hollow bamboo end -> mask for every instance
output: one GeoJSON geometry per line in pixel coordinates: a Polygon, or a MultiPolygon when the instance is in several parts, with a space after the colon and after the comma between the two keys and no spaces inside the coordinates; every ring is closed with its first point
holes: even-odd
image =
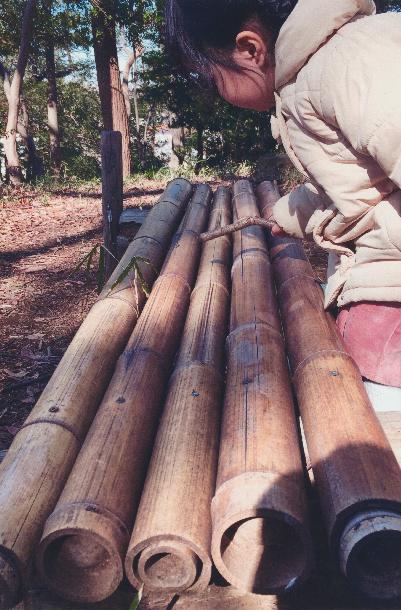
{"type": "Polygon", "coordinates": [[[127,576],[131,583],[136,588],[143,586],[146,590],[162,592],[174,591],[176,593],[191,590],[200,590],[206,588],[209,583],[211,575],[211,560],[207,557],[202,557],[184,543],[164,537],[159,541],[149,541],[130,549],[127,555],[125,567],[127,576]]]}
{"type": "Polygon", "coordinates": [[[114,593],[123,578],[123,554],[127,540],[127,536],[118,525],[103,515],[96,514],[97,519],[93,519],[93,514],[86,508],[75,509],[75,518],[71,518],[71,513],[55,514],[54,521],[51,516],[45,527],[44,533],[38,549],[37,558],[38,569],[46,585],[62,597],[75,602],[92,603],[101,601],[114,593]]]}
{"type": "Polygon", "coordinates": [[[173,546],[159,547],[155,545],[147,548],[141,555],[138,564],[138,574],[145,587],[150,590],[168,590],[181,591],[190,588],[195,582],[197,575],[197,559],[194,553],[185,547],[173,546]]]}
{"type": "Polygon", "coordinates": [[[11,556],[9,551],[0,547],[0,610],[5,610],[15,606],[22,598],[24,588],[20,573],[16,566],[16,563],[11,556]]]}
{"type": "Polygon", "coordinates": [[[375,599],[390,600],[401,598],[401,515],[390,511],[376,510],[370,510],[356,515],[349,521],[344,529],[340,539],[339,552],[340,567],[343,573],[349,580],[362,594],[375,599]]]}
{"type": "Polygon", "coordinates": [[[304,581],[310,572],[311,560],[311,546],[301,524],[288,513],[268,507],[265,502],[252,502],[252,495],[243,490],[243,501],[237,504],[235,494],[230,494],[230,488],[226,489],[222,493],[218,493],[213,500],[212,509],[213,522],[212,545],[212,556],[215,564],[221,575],[232,585],[242,591],[263,595],[284,593],[294,588],[304,581]]]}

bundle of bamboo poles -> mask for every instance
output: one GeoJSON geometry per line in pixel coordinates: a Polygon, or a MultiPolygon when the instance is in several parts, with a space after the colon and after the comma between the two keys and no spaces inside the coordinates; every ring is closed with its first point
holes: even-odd
{"type": "MultiPolygon", "coordinates": [[[[391,599],[401,596],[401,471],[384,432],[366,394],[359,371],[346,350],[333,319],[324,309],[323,295],[299,241],[289,238],[277,238],[269,236],[269,248],[276,282],[288,353],[308,449],[333,552],[345,576],[364,594],[372,598],[391,599]]],[[[268,218],[279,194],[274,184],[266,182],[258,187],[261,215],[268,218]]]]}
{"type": "MultiPolygon", "coordinates": [[[[300,445],[269,260],[262,227],[253,226],[235,233],[232,275],[232,294],[230,332],[227,342],[228,352],[227,386],[225,396],[216,493],[212,503],[213,532],[212,537],[212,554],[216,567],[226,580],[241,590],[263,594],[287,591],[305,579],[311,568],[311,543],[308,524],[304,474],[301,459],[300,445]]],[[[257,215],[257,203],[250,184],[240,180],[234,186],[233,209],[234,220],[244,217],[257,215]]]]}
{"type": "Polygon", "coordinates": [[[116,361],[131,334],[146,299],[141,283],[134,273],[130,273],[115,289],[111,290],[113,284],[133,257],[142,257],[152,264],[138,263],[146,282],[151,285],[165,257],[172,236],[183,214],[192,189],[188,181],[180,179],[170,183],[157,204],[152,210],[95,304],[78,331],[38,402],[15,439],[0,468],[0,608],[14,606],[21,597],[28,582],[34,547],[40,537],[44,521],[56,503],[112,375],[116,361]]]}
{"type": "MultiPolygon", "coordinates": [[[[228,319],[230,295],[229,269],[231,257],[231,237],[221,237],[204,245],[197,281],[193,292],[176,366],[172,376],[162,419],[159,428],[147,477],[126,560],[126,572],[133,585],[139,589],[143,585],[146,591],[193,591],[208,587],[211,575],[210,545],[211,531],[210,504],[214,490],[217,464],[220,412],[223,390],[223,355],[228,319]]],[[[216,192],[209,224],[210,230],[227,225],[231,216],[231,196],[228,189],[221,187],[216,192]]]]}
{"type": "MultiPolygon", "coordinates": [[[[43,532],[37,552],[37,565],[44,582],[63,597],[83,603],[100,601],[115,591],[125,572],[134,587],[173,593],[198,591],[208,585],[213,561],[222,576],[240,590],[263,594],[287,592],[303,581],[311,571],[312,553],[298,423],[294,408],[282,329],[316,483],[334,555],[346,578],[368,597],[387,599],[401,596],[401,471],[365,392],[359,372],[347,353],[332,317],[324,310],[322,293],[299,240],[268,237],[268,249],[263,235],[278,194],[275,184],[263,183],[258,189],[262,222],[250,182],[236,182],[232,202],[234,226],[231,222],[231,192],[218,188],[210,217],[211,189],[206,185],[197,186],[147,303],[140,281],[133,272],[114,288],[116,279],[135,256],[145,281],[151,286],[192,191],[190,183],[180,180],[171,183],[145,222],[72,343],[0,469],[0,608],[14,606],[27,584],[33,551],[43,532]],[[225,396],[223,346],[231,297],[225,396]],[[229,271],[232,230],[235,229],[231,293],[229,271]],[[223,405],[222,430],[219,440],[220,411],[223,405]],[[199,238],[209,218],[208,233],[199,238]]],[[[382,419],[392,434],[392,414],[382,419]]]]}
{"type": "Polygon", "coordinates": [[[200,254],[199,234],[203,229],[208,217],[211,189],[206,185],[198,185],[195,191],[162,270],[124,351],[118,360],[114,374],[85,441],[54,511],[47,520],[38,552],[38,568],[47,586],[68,599],[83,602],[100,601],[114,592],[123,577],[123,562],[127,547],[133,519],[139,500],[152,447],[169,372],[185,321],[200,254]]]}

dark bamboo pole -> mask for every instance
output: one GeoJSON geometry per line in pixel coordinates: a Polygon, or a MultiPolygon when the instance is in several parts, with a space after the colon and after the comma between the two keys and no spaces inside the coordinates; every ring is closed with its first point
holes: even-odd
{"type": "MultiPolygon", "coordinates": [[[[277,287],[288,352],[308,449],[332,548],[342,570],[352,584],[368,597],[388,599],[401,596],[401,472],[387,439],[370,403],[356,365],[347,353],[332,316],[324,310],[322,291],[315,278],[300,241],[292,238],[276,238],[269,236],[269,248],[277,287]]],[[[279,194],[274,184],[265,182],[258,187],[261,215],[268,218],[279,194]]]]}
{"type": "Polygon", "coordinates": [[[169,371],[183,328],[200,256],[200,233],[204,227],[208,215],[211,190],[207,185],[199,185],[196,189],[158,279],[124,351],[117,363],[115,372],[80,453],[55,509],[46,522],[38,553],[38,567],[48,587],[62,596],[75,601],[90,602],[100,601],[113,593],[123,577],[123,564],[135,511],[138,504],[160,412],[169,371]]]}
{"type": "Polygon", "coordinates": [[[15,604],[21,596],[27,583],[34,546],[39,541],[44,522],[56,503],[114,370],[115,363],[127,342],[146,299],[138,280],[132,272],[112,291],[111,285],[134,256],[141,256],[151,261],[152,265],[138,263],[149,286],[155,279],[155,269],[160,268],[175,230],[183,213],[192,189],[191,184],[185,180],[176,180],[169,185],[156,206],[152,209],[124,257],[73,339],[55,372],[15,440],[0,467],[0,608],[8,607],[15,604]]]}
{"type": "MultiPolygon", "coordinates": [[[[216,493],[212,503],[212,554],[216,567],[226,580],[241,590],[263,594],[287,591],[301,582],[309,573],[311,561],[311,545],[307,519],[307,507],[299,440],[277,307],[264,234],[261,227],[253,226],[234,234],[234,261],[232,271],[232,291],[230,333],[228,339],[228,366],[216,493]]],[[[234,186],[233,211],[234,220],[258,214],[257,203],[249,182],[240,180],[234,186]]]]}
{"type": "MultiPolygon", "coordinates": [[[[210,505],[214,490],[217,466],[220,413],[223,391],[223,356],[229,311],[230,289],[229,267],[231,258],[231,239],[226,236],[204,245],[197,281],[192,296],[176,366],[170,382],[170,386],[129,548],[126,560],[126,575],[137,590],[142,586],[147,590],[180,592],[186,590],[192,591],[207,588],[211,575],[210,545],[211,531],[210,505]]],[[[231,198],[229,189],[220,186],[216,193],[209,223],[209,230],[228,224],[231,217],[231,198]]]]}

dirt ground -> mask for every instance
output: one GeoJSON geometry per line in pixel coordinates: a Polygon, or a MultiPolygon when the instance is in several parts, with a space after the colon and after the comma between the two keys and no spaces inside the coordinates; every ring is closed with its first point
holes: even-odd
{"type": "MultiPolygon", "coordinates": [[[[11,199],[0,200],[0,343],[1,347],[0,370],[0,450],[8,448],[13,438],[32,408],[82,321],[96,298],[96,275],[93,269],[88,276],[83,269],[76,270],[77,265],[88,252],[101,241],[101,199],[100,186],[91,189],[63,190],[35,194],[22,192],[11,199]]],[[[124,207],[149,206],[155,202],[165,187],[164,182],[149,180],[125,186],[124,207]]],[[[309,256],[320,278],[325,278],[326,257],[324,253],[308,245],[309,256]]]]}

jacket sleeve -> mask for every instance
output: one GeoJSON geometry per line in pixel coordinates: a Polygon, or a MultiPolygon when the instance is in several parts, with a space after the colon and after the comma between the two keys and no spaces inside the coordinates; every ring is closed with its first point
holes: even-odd
{"type": "Polygon", "coordinates": [[[300,238],[308,237],[312,232],[312,228],[309,221],[317,210],[324,210],[327,206],[331,205],[331,200],[326,196],[324,192],[310,183],[306,183],[301,185],[291,192],[278,200],[273,209],[273,219],[290,235],[300,238]]]}

